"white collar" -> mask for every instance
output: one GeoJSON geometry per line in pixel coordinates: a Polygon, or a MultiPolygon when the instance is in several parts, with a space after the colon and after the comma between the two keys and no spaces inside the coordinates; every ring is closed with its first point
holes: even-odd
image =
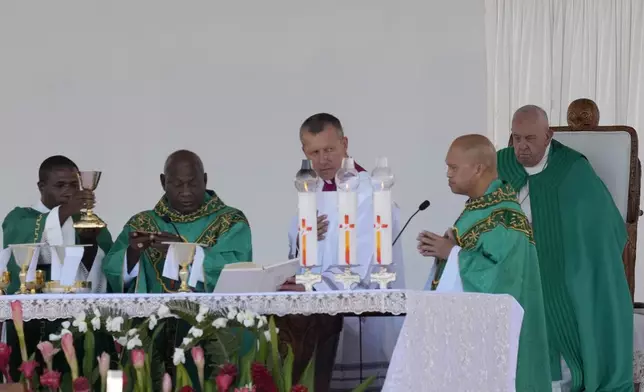
{"type": "Polygon", "coordinates": [[[51,210],[43,204],[41,200],[38,201],[38,202],[33,205],[32,206],[33,209],[43,214],[50,212],[51,210]]]}
{"type": "Polygon", "coordinates": [[[535,175],[543,171],[547,166],[551,144],[552,143],[549,143],[541,160],[538,164],[532,167],[524,167],[528,175],[535,175]]]}

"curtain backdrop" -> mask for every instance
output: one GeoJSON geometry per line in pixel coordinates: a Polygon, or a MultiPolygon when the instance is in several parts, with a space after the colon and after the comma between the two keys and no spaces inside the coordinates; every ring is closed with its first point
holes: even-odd
{"type": "Polygon", "coordinates": [[[486,0],[486,30],[488,77],[488,134],[498,147],[506,146],[510,131],[510,122],[513,111],[526,104],[535,104],[544,108],[549,115],[552,125],[566,125],[566,108],[572,100],[583,97],[594,99],[600,108],[600,125],[629,125],[644,133],[644,0],[486,0]]]}
{"type": "MultiPolygon", "coordinates": [[[[575,99],[584,97],[593,99],[600,108],[600,125],[630,125],[640,134],[640,160],[644,157],[644,48],[644,0],[486,0],[486,33],[488,76],[488,135],[498,147],[506,147],[509,138],[511,117],[514,111],[525,104],[538,104],[548,113],[551,125],[567,125],[566,113],[569,103],[575,99]]],[[[644,242],[638,239],[636,277],[644,277],[644,242]]],[[[644,301],[644,281],[636,278],[635,301],[644,301]]],[[[640,219],[639,238],[644,235],[644,220],[640,219]]]]}

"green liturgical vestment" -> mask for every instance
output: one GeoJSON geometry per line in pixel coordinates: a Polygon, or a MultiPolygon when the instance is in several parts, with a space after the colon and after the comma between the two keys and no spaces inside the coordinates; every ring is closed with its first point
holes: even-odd
{"type": "Polygon", "coordinates": [[[573,391],[633,391],[633,310],[622,259],[626,238],[625,224],[606,187],[583,155],[553,140],[546,167],[542,172],[530,176],[516,159],[513,147],[498,152],[499,177],[509,182],[517,192],[528,184],[533,228],[540,265],[549,342],[551,371],[553,380],[561,380],[560,357],[564,359],[571,372],[573,391]]]}
{"type": "MultiPolygon", "coordinates": [[[[541,285],[537,255],[530,226],[516,199],[516,194],[509,184],[505,184],[496,179],[490,185],[485,195],[479,198],[468,200],[463,212],[455,224],[455,237],[457,244],[461,249],[458,254],[458,267],[464,291],[494,294],[508,294],[514,297],[523,308],[524,314],[520,336],[516,380],[516,390],[524,392],[535,391],[551,392],[551,383],[550,370],[547,365],[548,359],[547,338],[541,285]]],[[[446,263],[441,260],[437,271],[438,281],[446,263]]]]}
{"type": "MultiPolygon", "coordinates": [[[[172,209],[164,196],[152,210],[141,212],[132,217],[126,224],[103,263],[103,268],[109,284],[114,292],[125,292],[124,268],[130,233],[134,231],[149,232],[166,232],[176,234],[172,222],[185,241],[207,245],[204,251],[203,272],[204,282],[199,282],[194,290],[200,292],[213,292],[223,267],[227,264],[252,260],[251,231],[247,220],[242,212],[223,203],[214,192],[208,191],[203,205],[195,212],[188,215],[182,215],[172,209]]],[[[153,248],[149,248],[142,252],[138,263],[139,271],[135,281],[130,284],[128,291],[142,293],[160,293],[177,292],[180,282],[162,276],[165,257],[162,252],[153,248]]]]}

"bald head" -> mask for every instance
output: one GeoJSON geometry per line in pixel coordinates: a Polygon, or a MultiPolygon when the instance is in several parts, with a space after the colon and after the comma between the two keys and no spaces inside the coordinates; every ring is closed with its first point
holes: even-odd
{"type": "Polygon", "coordinates": [[[477,134],[472,134],[459,137],[451,145],[446,158],[446,163],[448,168],[447,175],[452,193],[467,195],[471,197],[478,197],[484,193],[489,185],[497,176],[497,160],[495,147],[487,137],[477,134]]]}
{"type": "Polygon", "coordinates": [[[522,107],[515,112],[513,117],[511,130],[512,134],[512,144],[514,148],[517,159],[523,166],[528,167],[536,166],[543,159],[546,150],[552,138],[552,132],[549,126],[547,113],[540,107],[533,105],[527,105],[522,107]]]}
{"type": "Polygon", "coordinates": [[[181,214],[189,214],[199,209],[204,202],[206,189],[207,175],[204,171],[204,167],[202,162],[198,155],[191,151],[185,150],[178,150],[170,155],[167,159],[164,166],[164,173],[160,175],[162,185],[168,202],[173,209],[181,214]]]}
{"type": "Polygon", "coordinates": [[[567,117],[568,126],[574,129],[593,129],[599,126],[600,113],[597,105],[593,100],[585,98],[581,98],[574,101],[568,106],[567,117]]]}

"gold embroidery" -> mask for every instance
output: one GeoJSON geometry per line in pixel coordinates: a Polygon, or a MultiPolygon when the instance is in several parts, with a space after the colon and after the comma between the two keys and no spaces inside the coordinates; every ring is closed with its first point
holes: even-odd
{"type": "Polygon", "coordinates": [[[44,214],[39,214],[36,220],[35,224],[34,239],[33,243],[39,243],[40,241],[40,236],[41,231],[40,229],[43,217],[44,217],[44,214]]]}
{"type": "Polygon", "coordinates": [[[526,235],[530,243],[534,244],[534,241],[532,229],[526,216],[520,211],[509,209],[500,209],[493,212],[487,217],[476,223],[461,236],[455,233],[457,244],[464,249],[468,250],[475,248],[480,237],[484,233],[492,230],[499,225],[511,230],[518,231],[526,235]]]}
{"type": "Polygon", "coordinates": [[[184,223],[193,222],[205,216],[210,215],[220,210],[226,206],[214,192],[209,196],[212,197],[196,211],[190,214],[184,215],[180,214],[170,207],[165,196],[158,202],[153,211],[160,217],[167,216],[174,222],[184,223]]]}
{"type": "Polygon", "coordinates": [[[464,212],[467,211],[477,210],[487,208],[505,201],[517,202],[517,195],[516,193],[510,184],[504,184],[496,190],[492,192],[481,197],[475,199],[471,199],[466,202],[464,212]]]}
{"type": "Polygon", "coordinates": [[[197,240],[196,242],[205,244],[209,246],[215,245],[219,237],[229,231],[232,226],[237,223],[244,223],[248,224],[248,221],[242,212],[238,210],[230,210],[219,215],[204,231],[197,240]]]}

